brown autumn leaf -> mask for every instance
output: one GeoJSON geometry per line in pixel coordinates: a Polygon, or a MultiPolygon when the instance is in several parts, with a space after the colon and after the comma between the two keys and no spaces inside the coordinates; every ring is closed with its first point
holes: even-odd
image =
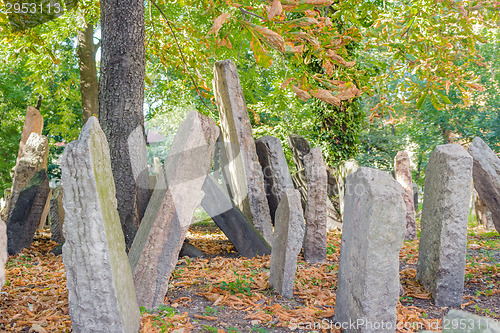
{"type": "Polygon", "coordinates": [[[268,19],[271,20],[276,16],[279,16],[282,12],[282,7],[281,0],[273,0],[270,7],[267,7],[266,10],[268,14],[268,19]]]}
{"type": "Polygon", "coordinates": [[[449,80],[448,79],[445,83],[445,89],[447,94],[449,93],[449,89],[451,85],[451,81],[449,80]]]}
{"type": "Polygon", "coordinates": [[[303,44],[299,45],[294,45],[290,43],[286,43],[285,45],[285,49],[287,53],[297,53],[302,54],[303,52],[304,46],[303,44]]]}
{"type": "Polygon", "coordinates": [[[213,24],[211,28],[207,34],[209,35],[212,34],[217,35],[222,27],[222,26],[231,15],[232,14],[226,13],[224,13],[220,15],[215,19],[213,24]]]}
{"type": "Polygon", "coordinates": [[[327,52],[327,57],[328,57],[334,61],[346,67],[351,67],[355,65],[355,60],[351,61],[348,62],[334,51],[330,49],[327,52]]]}
{"type": "Polygon", "coordinates": [[[273,47],[279,51],[284,53],[285,51],[285,44],[284,39],[282,36],[275,32],[265,27],[257,25],[252,25],[255,31],[256,31],[273,47]]]}
{"type": "Polygon", "coordinates": [[[339,93],[336,97],[341,100],[348,100],[353,98],[358,97],[361,95],[361,91],[355,86],[354,85],[339,93]]]}
{"type": "Polygon", "coordinates": [[[300,98],[304,101],[306,101],[311,98],[311,96],[308,92],[301,89],[294,85],[292,87],[293,92],[300,98]]]}
{"type": "Polygon", "coordinates": [[[339,107],[341,102],[342,101],[338,98],[332,95],[330,91],[325,89],[320,89],[313,93],[314,97],[332,105],[339,107]]]}
{"type": "Polygon", "coordinates": [[[333,72],[333,65],[331,61],[327,60],[325,60],[323,64],[323,68],[324,67],[326,71],[328,76],[332,76],[333,72]]]}

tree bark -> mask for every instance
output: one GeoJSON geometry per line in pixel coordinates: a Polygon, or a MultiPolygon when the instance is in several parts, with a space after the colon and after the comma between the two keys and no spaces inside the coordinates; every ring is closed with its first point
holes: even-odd
{"type": "Polygon", "coordinates": [[[99,87],[99,121],[108,141],[110,149],[112,169],[115,183],[119,214],[126,241],[127,249],[130,248],[149,199],[148,174],[143,109],[145,69],[145,39],[144,2],[140,0],[101,0],[101,28],[102,34],[101,43],[101,63],[99,87]]]}
{"type": "Polygon", "coordinates": [[[98,114],[98,82],[96,65],[95,54],[97,49],[93,41],[93,26],[85,21],[83,30],[78,31],[77,36],[78,43],[77,52],[79,61],[80,81],[80,87],[82,99],[82,125],[84,125],[90,116],[98,114]]]}

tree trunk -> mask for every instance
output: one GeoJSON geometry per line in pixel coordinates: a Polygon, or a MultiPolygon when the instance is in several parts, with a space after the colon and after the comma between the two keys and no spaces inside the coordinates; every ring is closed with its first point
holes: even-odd
{"type": "Polygon", "coordinates": [[[80,81],[80,87],[82,99],[82,125],[84,125],[90,116],[98,114],[98,83],[96,66],[95,55],[97,49],[93,42],[93,26],[85,21],[83,30],[78,31],[77,36],[78,43],[77,52],[79,61],[80,81]]]}
{"type": "Polygon", "coordinates": [[[148,174],[143,109],[145,69],[145,39],[144,2],[139,0],[101,0],[101,28],[102,34],[101,65],[99,87],[99,120],[106,136],[110,147],[112,169],[116,188],[116,194],[120,219],[124,233],[127,248],[130,248],[138,228],[140,221],[144,214],[149,197],[148,180],[148,174]]]}

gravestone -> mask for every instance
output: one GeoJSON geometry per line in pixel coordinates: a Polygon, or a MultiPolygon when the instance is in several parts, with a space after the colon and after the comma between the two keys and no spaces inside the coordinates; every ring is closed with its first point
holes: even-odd
{"type": "Polygon", "coordinates": [[[348,176],[346,182],[346,190],[345,211],[342,235],[335,309],[335,321],[347,324],[348,329],[344,332],[395,332],[397,316],[396,308],[399,300],[399,254],[404,238],[406,227],[405,220],[406,210],[403,198],[403,189],[393,177],[386,172],[370,168],[361,167],[354,173],[348,176]],[[355,327],[348,327],[350,322],[356,323],[355,327]]]}
{"type": "Polygon", "coordinates": [[[70,143],[66,146],[61,163],[64,208],[65,214],[63,229],[65,241],[63,248],[63,260],[66,270],[70,318],[74,332],[103,333],[113,332],[128,333],[137,333],[140,325],[140,316],[131,271],[125,250],[125,240],[117,209],[117,202],[109,152],[109,146],[96,118],[91,116],[84,125],[78,140],[70,143]]]}
{"type": "Polygon", "coordinates": [[[162,303],[168,288],[168,282],[177,262],[178,256],[195,210],[200,204],[203,197],[202,187],[205,181],[206,175],[211,167],[215,143],[220,131],[213,120],[192,110],[181,124],[176,134],[164,164],[164,170],[161,174],[135,238],[129,253],[129,259],[132,269],[139,305],[152,309],[162,303]]]}
{"type": "MultiPolygon", "coordinates": [[[[298,171],[292,174],[292,180],[296,189],[298,189],[301,194],[302,205],[304,210],[306,209],[307,195],[307,181],[303,158],[310,152],[311,148],[309,142],[304,138],[294,134],[290,134],[288,142],[293,154],[294,161],[298,171]]],[[[327,198],[327,229],[329,230],[342,229],[342,220],[338,210],[329,198],[327,198]]],[[[327,190],[329,181],[331,180],[327,180],[327,190]]]]}
{"type": "Polygon", "coordinates": [[[41,217],[50,190],[47,175],[45,169],[42,169],[33,176],[27,185],[19,194],[7,224],[8,246],[8,254],[13,255],[19,253],[22,249],[30,247],[41,217]]]}
{"type": "Polygon", "coordinates": [[[431,154],[426,170],[421,225],[421,232],[417,270],[417,278],[429,293],[430,291],[437,306],[457,307],[462,304],[466,258],[467,226],[472,177],[472,158],[460,145],[454,144],[438,145],[431,154]]]}
{"type": "Polygon", "coordinates": [[[267,199],[273,224],[275,220],[275,213],[279,203],[286,189],[294,187],[280,140],[271,136],[265,136],[255,141],[256,150],[263,173],[267,199]]]}
{"type": "Polygon", "coordinates": [[[213,179],[211,175],[207,175],[202,190],[205,194],[201,203],[202,207],[227,237],[241,256],[251,258],[260,255],[267,255],[271,254],[271,248],[262,236],[251,223],[247,221],[240,210],[234,204],[226,194],[218,183],[213,179]]]}
{"type": "Polygon", "coordinates": [[[292,298],[293,296],[295,274],[297,267],[297,257],[300,252],[304,235],[304,220],[302,211],[300,194],[299,190],[287,188],[284,192],[281,200],[276,211],[275,220],[275,227],[272,252],[271,254],[269,283],[272,288],[276,290],[285,298],[292,298]]]}
{"type": "Polygon", "coordinates": [[[230,60],[216,62],[214,69],[214,91],[220,118],[221,130],[228,165],[223,168],[229,183],[232,198],[244,214],[246,219],[252,223],[268,243],[271,243],[273,233],[270,213],[265,191],[263,174],[258,159],[247,109],[235,64],[230,60]]]}
{"type": "Polygon", "coordinates": [[[442,323],[443,333],[500,333],[500,325],[498,320],[481,316],[461,310],[451,309],[443,319],[442,323]]]}
{"type": "Polygon", "coordinates": [[[487,144],[481,139],[481,138],[476,137],[469,147],[469,153],[473,158],[473,171],[474,187],[481,199],[491,212],[492,216],[492,220],[496,229],[500,234],[500,160],[487,144]]]}
{"type": "Polygon", "coordinates": [[[308,141],[304,138],[298,135],[291,134],[288,141],[290,147],[292,151],[293,157],[294,162],[297,168],[297,172],[292,175],[292,179],[294,183],[296,189],[298,189],[301,194],[302,204],[304,210],[305,210],[307,199],[307,180],[304,167],[304,162],[303,160],[306,155],[310,153],[311,147],[308,141]]]}
{"type": "Polygon", "coordinates": [[[414,199],[410,159],[406,151],[399,151],[395,158],[395,170],[396,180],[400,183],[404,190],[404,199],[406,207],[406,231],[405,240],[412,240],[417,238],[417,233],[415,215],[414,199]]]}
{"type": "Polygon", "coordinates": [[[8,256],[7,249],[7,241],[6,224],[0,218],[0,289],[2,288],[5,282],[5,264],[7,260],[8,256]]]}
{"type": "Polygon", "coordinates": [[[23,127],[17,158],[16,162],[18,162],[22,155],[23,149],[28,139],[33,132],[41,135],[43,128],[43,118],[40,113],[38,109],[34,108],[35,107],[28,106],[23,127]]]}
{"type": "Polygon", "coordinates": [[[48,141],[46,137],[36,133],[32,133],[29,137],[25,145],[24,145],[22,154],[15,167],[14,171],[12,188],[8,206],[7,216],[10,216],[15,205],[20,192],[28,183],[35,173],[42,169],[46,169],[47,165],[48,149],[48,141]]]}
{"type": "Polygon", "coordinates": [[[320,263],[326,261],[327,243],[327,177],[326,168],[323,160],[322,153],[320,148],[312,148],[308,154],[304,156],[303,160],[307,181],[307,200],[305,212],[305,219],[306,223],[305,228],[304,245],[304,260],[311,263],[320,263]]]}
{"type": "Polygon", "coordinates": [[[65,214],[62,203],[63,193],[62,186],[57,186],[53,191],[52,197],[50,201],[50,220],[51,240],[55,242],[60,244],[64,243],[63,227],[65,214]]]}

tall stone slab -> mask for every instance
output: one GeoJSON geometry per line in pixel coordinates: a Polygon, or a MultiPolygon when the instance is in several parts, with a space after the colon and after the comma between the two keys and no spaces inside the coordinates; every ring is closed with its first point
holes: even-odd
{"type": "Polygon", "coordinates": [[[305,210],[307,198],[307,181],[305,172],[304,167],[304,162],[303,160],[306,155],[310,153],[311,147],[308,141],[304,138],[300,136],[295,134],[291,134],[288,141],[290,147],[292,151],[294,161],[297,168],[297,171],[292,177],[296,190],[297,188],[301,194],[303,208],[305,210]]]}
{"type": "Polygon", "coordinates": [[[421,232],[417,270],[417,277],[428,292],[431,292],[437,306],[458,307],[462,302],[466,259],[467,225],[471,193],[472,173],[472,158],[460,145],[454,144],[438,145],[431,154],[426,170],[426,175],[424,187],[424,197],[421,222],[421,232]]]}
{"type": "Polygon", "coordinates": [[[294,188],[293,182],[289,171],[287,163],[280,140],[271,136],[265,136],[255,141],[256,149],[260,164],[261,164],[264,176],[264,180],[267,199],[273,224],[275,221],[275,214],[279,203],[284,193],[287,188],[294,188]]]}
{"type": "Polygon", "coordinates": [[[8,254],[13,255],[30,246],[42,215],[50,190],[47,175],[44,168],[35,174],[24,189],[19,193],[18,198],[7,223],[8,247],[8,254]]]}
{"type": "Polygon", "coordinates": [[[295,273],[297,268],[297,257],[300,252],[304,235],[304,220],[302,211],[300,194],[299,190],[287,188],[284,192],[281,200],[276,211],[274,236],[271,257],[269,283],[272,288],[276,290],[285,298],[292,298],[293,294],[295,273]]]}
{"type": "Polygon", "coordinates": [[[252,222],[269,244],[272,240],[272,229],[271,218],[265,190],[263,174],[258,159],[247,109],[235,64],[230,60],[216,62],[214,69],[214,91],[220,118],[220,123],[228,164],[223,170],[227,175],[232,198],[244,214],[247,220],[252,222]]]}
{"type": "Polygon", "coordinates": [[[496,229],[500,234],[500,160],[487,144],[481,139],[481,138],[476,137],[469,147],[469,153],[473,158],[473,171],[474,187],[481,199],[491,212],[492,216],[492,220],[496,229]]]}
{"type": "Polygon", "coordinates": [[[205,181],[207,173],[212,165],[215,143],[219,134],[219,129],[212,120],[192,110],[181,124],[177,132],[164,164],[164,170],[161,174],[150,201],[129,253],[129,259],[132,269],[139,305],[152,309],[162,303],[168,288],[168,282],[174,269],[188,228],[191,223],[195,209],[199,206],[203,197],[202,187],[205,181]]]}
{"type": "Polygon", "coordinates": [[[49,188],[49,195],[48,193],[47,199],[42,212],[40,220],[38,225],[37,230],[41,230],[48,226],[48,218],[50,207],[50,201],[52,197],[52,189],[49,188]]]}
{"type": "Polygon", "coordinates": [[[55,242],[60,244],[64,243],[64,236],[62,231],[63,227],[65,214],[62,203],[63,193],[62,186],[58,186],[53,190],[53,194],[50,203],[50,220],[51,240],[55,242]]]}
{"type": "Polygon", "coordinates": [[[305,213],[305,219],[306,223],[304,240],[303,244],[304,248],[304,258],[307,262],[314,263],[326,262],[327,242],[327,202],[328,198],[327,193],[327,178],[326,167],[323,160],[322,153],[320,148],[312,148],[308,154],[304,156],[304,165],[307,181],[307,199],[305,213]]]}
{"type": "Polygon", "coordinates": [[[474,209],[476,214],[477,220],[479,225],[481,225],[487,230],[491,230],[495,229],[492,217],[492,213],[480,198],[476,191],[474,198],[474,209]]]}
{"type": "Polygon", "coordinates": [[[341,244],[335,311],[335,320],[342,323],[356,323],[353,328],[348,325],[345,332],[395,332],[397,316],[396,308],[399,298],[399,254],[404,238],[406,227],[405,221],[406,209],[403,197],[403,190],[397,181],[388,173],[371,168],[361,167],[354,173],[348,176],[346,182],[346,194],[344,219],[341,244]]]}
{"type": "Polygon", "coordinates": [[[38,109],[34,108],[35,107],[28,106],[23,127],[19,148],[18,152],[17,161],[21,158],[24,147],[29,137],[33,132],[41,135],[43,128],[43,118],[38,109]]]}
{"type": "Polygon", "coordinates": [[[24,145],[21,157],[18,161],[14,170],[13,182],[10,199],[9,198],[7,216],[10,216],[18,198],[20,191],[27,185],[30,180],[39,170],[47,168],[48,146],[48,141],[45,136],[35,133],[31,133],[25,145],[24,145]]]}
{"type": "Polygon", "coordinates": [[[399,151],[395,158],[395,172],[396,180],[400,183],[404,190],[404,199],[406,207],[406,231],[405,240],[412,240],[417,238],[417,234],[415,214],[414,198],[412,178],[410,162],[410,159],[406,151],[399,151]]]}
{"type": "Polygon", "coordinates": [[[8,256],[7,247],[7,241],[6,224],[0,218],[0,289],[2,288],[5,282],[5,264],[7,260],[8,256]]]}
{"type": "Polygon", "coordinates": [[[91,116],[84,126],[78,140],[68,144],[65,149],[61,163],[63,189],[64,193],[63,200],[65,215],[63,230],[65,241],[63,248],[63,260],[66,270],[70,315],[74,332],[103,333],[113,332],[128,333],[137,333],[140,325],[140,314],[133,283],[132,274],[125,250],[125,241],[117,209],[114,181],[110,163],[109,146],[96,118],[91,116]]]}

